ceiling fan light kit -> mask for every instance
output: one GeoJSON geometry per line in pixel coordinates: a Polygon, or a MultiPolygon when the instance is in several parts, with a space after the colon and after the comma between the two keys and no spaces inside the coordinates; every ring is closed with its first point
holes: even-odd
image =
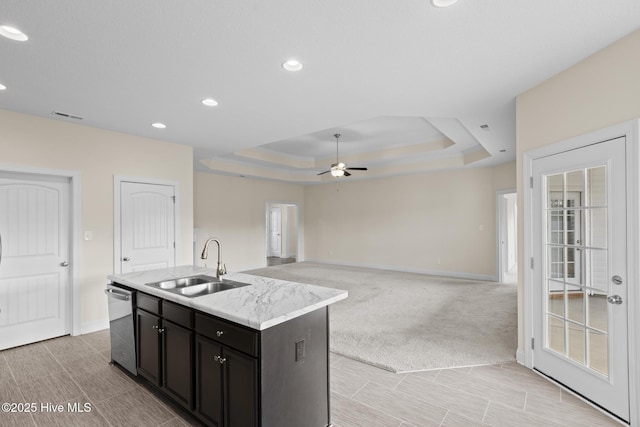
{"type": "Polygon", "coordinates": [[[447,7],[451,6],[457,2],[459,0],[431,0],[431,2],[433,5],[433,6],[442,8],[443,7],[447,7]]]}
{"type": "Polygon", "coordinates": [[[336,163],[332,164],[330,169],[326,171],[320,173],[317,175],[322,175],[330,172],[332,176],[337,177],[347,176],[347,177],[352,175],[348,172],[348,170],[360,170],[364,171],[369,170],[365,167],[347,168],[345,163],[339,161],[339,154],[338,147],[339,139],[341,135],[339,134],[333,134],[336,139],[336,163]]]}
{"type": "Polygon", "coordinates": [[[335,177],[340,177],[345,175],[345,171],[337,166],[333,166],[331,169],[331,175],[335,177]]]}

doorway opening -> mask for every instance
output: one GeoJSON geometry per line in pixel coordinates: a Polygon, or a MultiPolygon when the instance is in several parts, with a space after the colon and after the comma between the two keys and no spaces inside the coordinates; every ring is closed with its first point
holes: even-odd
{"type": "Polygon", "coordinates": [[[297,262],[298,258],[298,205],[284,202],[269,202],[266,206],[266,227],[267,231],[266,242],[266,262],[267,266],[279,265],[297,262]]]}
{"type": "Polygon", "coordinates": [[[498,252],[497,256],[498,264],[498,281],[505,284],[516,284],[518,279],[517,226],[517,194],[514,190],[498,191],[496,195],[497,205],[497,216],[498,252]]]}

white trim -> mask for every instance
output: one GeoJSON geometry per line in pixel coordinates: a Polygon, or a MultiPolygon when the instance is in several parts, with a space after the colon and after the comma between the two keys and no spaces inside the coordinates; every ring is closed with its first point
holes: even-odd
{"type": "Polygon", "coordinates": [[[530,262],[533,253],[532,244],[532,202],[533,192],[530,183],[532,178],[533,162],[532,156],[527,152],[523,154],[523,174],[522,178],[523,188],[523,223],[524,237],[522,245],[523,251],[522,263],[519,263],[519,267],[522,271],[524,296],[523,297],[523,315],[524,349],[520,349],[524,355],[523,364],[527,367],[533,369],[533,350],[530,345],[533,335],[533,327],[532,308],[533,302],[532,277],[533,271],[530,262]]]}
{"type": "Polygon", "coordinates": [[[496,282],[496,275],[485,275],[470,273],[445,271],[422,269],[406,268],[402,268],[395,266],[377,264],[357,263],[342,262],[333,260],[313,259],[309,259],[305,261],[325,264],[329,264],[352,267],[358,267],[401,272],[423,274],[471,280],[496,282]]]}
{"type": "Polygon", "coordinates": [[[81,240],[81,214],[82,210],[81,195],[81,173],[77,171],[43,168],[20,165],[0,164],[0,171],[37,175],[45,175],[65,178],[69,178],[70,190],[70,208],[69,213],[71,217],[69,233],[69,258],[71,262],[70,282],[72,291],[71,300],[71,335],[75,336],[81,334],[81,319],[82,315],[81,296],[82,259],[81,240]]]}
{"type": "MultiPolygon", "coordinates": [[[[524,353],[524,365],[533,369],[533,351],[529,344],[533,335],[533,297],[532,270],[529,263],[532,253],[533,234],[532,229],[533,205],[532,200],[533,194],[529,184],[534,160],[624,136],[626,138],[627,234],[628,302],[628,316],[629,390],[630,402],[640,402],[640,328],[635,327],[640,323],[640,267],[640,202],[640,174],[638,170],[640,166],[640,119],[629,121],[575,137],[523,153],[523,173],[522,177],[524,226],[523,257],[524,298],[523,311],[524,349],[518,349],[518,354],[524,353]]],[[[630,426],[640,426],[640,409],[638,405],[630,404],[630,426]]],[[[519,355],[518,360],[523,360],[519,355]]]]}
{"type": "MultiPolygon", "coordinates": [[[[640,269],[639,265],[640,249],[640,174],[639,170],[640,164],[640,120],[635,120],[630,123],[630,128],[627,132],[626,146],[627,150],[627,161],[626,165],[627,177],[627,245],[628,287],[627,287],[629,335],[628,339],[629,351],[629,376],[630,402],[640,402],[640,328],[636,326],[640,324],[640,269]]],[[[630,425],[635,426],[640,426],[640,406],[632,403],[630,407],[630,425]]]]}
{"type": "Polygon", "coordinates": [[[114,229],[113,227],[114,236],[113,251],[114,249],[113,270],[114,274],[121,274],[121,264],[119,261],[121,258],[121,230],[120,203],[121,195],[120,190],[122,182],[128,182],[146,184],[172,186],[174,190],[175,201],[174,206],[174,241],[175,245],[174,252],[174,265],[177,265],[177,261],[181,248],[181,233],[180,206],[181,202],[179,182],[175,181],[159,179],[135,177],[119,175],[114,175],[113,183],[114,204],[113,219],[114,229]]]}
{"type": "Polygon", "coordinates": [[[495,194],[496,220],[496,272],[496,280],[503,283],[504,277],[503,278],[504,269],[502,264],[503,260],[503,248],[501,242],[506,237],[502,235],[503,230],[502,223],[503,222],[508,220],[508,218],[503,218],[502,202],[503,204],[502,196],[509,194],[517,194],[517,189],[504,189],[502,190],[497,190],[495,194]]]}

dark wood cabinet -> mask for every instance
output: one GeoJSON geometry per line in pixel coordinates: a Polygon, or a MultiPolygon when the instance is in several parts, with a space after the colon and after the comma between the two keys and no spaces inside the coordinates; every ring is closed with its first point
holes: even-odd
{"type": "Polygon", "coordinates": [[[193,407],[193,376],[194,356],[193,310],[154,297],[139,293],[136,315],[138,373],[190,411],[193,407]]]}
{"type": "Polygon", "coordinates": [[[263,330],[256,330],[234,322],[138,291],[136,314],[137,373],[173,400],[188,410],[204,424],[215,427],[325,427],[330,425],[329,394],[328,311],[325,307],[288,320],[263,330]]]}
{"type": "Polygon", "coordinates": [[[186,408],[192,409],[193,403],[193,348],[194,332],[165,319],[162,319],[162,364],[163,368],[162,373],[162,389],[186,408]]]}
{"type": "Polygon", "coordinates": [[[136,313],[137,347],[137,366],[138,374],[142,376],[155,385],[160,387],[161,381],[161,339],[159,331],[161,327],[160,317],[137,308],[136,313]]]}
{"type": "Polygon", "coordinates": [[[222,365],[223,369],[224,409],[225,426],[258,427],[258,368],[257,359],[245,355],[241,353],[228,348],[223,347],[223,351],[222,356],[225,361],[222,365]]]}
{"type": "Polygon", "coordinates": [[[222,345],[201,335],[196,336],[196,414],[210,425],[217,427],[258,427],[258,366],[257,359],[222,345]]]}
{"type": "Polygon", "coordinates": [[[196,340],[196,365],[195,369],[196,377],[196,401],[195,410],[197,415],[211,425],[217,427],[223,427],[223,392],[222,369],[217,359],[222,353],[222,346],[198,334],[196,340]]]}

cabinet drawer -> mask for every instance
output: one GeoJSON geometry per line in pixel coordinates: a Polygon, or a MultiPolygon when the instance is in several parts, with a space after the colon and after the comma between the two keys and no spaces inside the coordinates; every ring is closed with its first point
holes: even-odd
{"type": "Polygon", "coordinates": [[[250,330],[221,319],[197,313],[195,315],[195,329],[197,333],[212,339],[220,343],[236,349],[250,355],[254,356],[258,356],[258,332],[250,330]]]}
{"type": "Polygon", "coordinates": [[[160,315],[162,314],[161,307],[161,299],[150,295],[145,294],[141,292],[137,292],[137,307],[142,309],[148,312],[160,315]]]}
{"type": "Polygon", "coordinates": [[[162,314],[164,318],[173,322],[186,328],[193,329],[194,325],[194,313],[192,309],[182,306],[162,299],[162,314]]]}

